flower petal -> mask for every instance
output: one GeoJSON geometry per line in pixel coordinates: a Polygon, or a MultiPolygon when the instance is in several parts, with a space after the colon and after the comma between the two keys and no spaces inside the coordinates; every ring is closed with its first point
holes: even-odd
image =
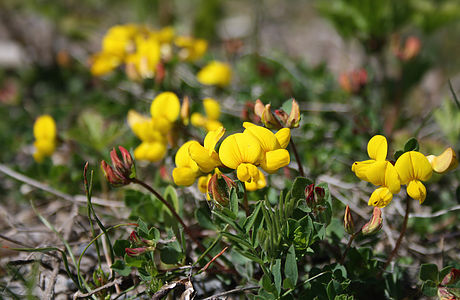
{"type": "Polygon", "coordinates": [[[242,163],[248,163],[253,164],[259,161],[262,153],[262,150],[258,141],[255,137],[249,134],[240,133],[236,133],[227,137],[222,143],[219,150],[219,155],[220,159],[224,165],[230,168],[235,169],[242,163]]]}
{"type": "Polygon", "coordinates": [[[370,182],[367,176],[367,171],[368,169],[372,164],[376,162],[375,160],[365,160],[367,161],[355,162],[353,163],[352,167],[352,171],[354,172],[356,176],[362,180],[370,182]]]}
{"type": "Polygon", "coordinates": [[[280,145],[280,147],[285,149],[288,145],[290,140],[291,134],[291,132],[289,128],[281,128],[277,133],[276,131],[275,136],[278,141],[280,145]]]}
{"type": "Polygon", "coordinates": [[[219,119],[221,110],[220,111],[220,106],[219,102],[214,99],[210,98],[205,98],[203,101],[203,105],[205,110],[206,116],[211,120],[217,120],[219,119]]]}
{"type": "Polygon", "coordinates": [[[222,137],[225,133],[225,128],[221,126],[218,129],[214,130],[208,132],[204,140],[204,148],[205,148],[209,151],[210,155],[214,150],[215,152],[215,147],[217,143],[222,137]]]}
{"type": "Polygon", "coordinates": [[[176,185],[183,186],[190,186],[194,183],[197,176],[197,172],[188,167],[180,167],[174,169],[172,175],[173,175],[173,179],[176,185]]]}
{"type": "Polygon", "coordinates": [[[264,175],[260,170],[259,173],[259,179],[256,181],[254,180],[250,182],[245,182],[245,186],[246,190],[251,191],[253,191],[264,188],[266,185],[266,179],[264,175]]]}
{"type": "Polygon", "coordinates": [[[200,146],[198,142],[193,140],[194,141],[189,141],[182,145],[177,152],[175,158],[175,163],[177,167],[187,167],[192,168],[195,172],[199,170],[199,168],[195,161],[191,159],[189,152],[189,148],[192,144],[196,144],[200,146]]]}
{"type": "Polygon", "coordinates": [[[393,195],[388,188],[384,187],[380,187],[375,190],[372,194],[369,200],[368,205],[371,206],[384,207],[388,205],[391,201],[393,197],[393,195]]]}
{"type": "Polygon", "coordinates": [[[54,140],[56,137],[56,124],[53,118],[49,115],[43,115],[38,117],[34,124],[34,126],[33,130],[35,139],[40,140],[44,139],[49,140],[54,140]]]}
{"type": "Polygon", "coordinates": [[[219,165],[220,165],[220,161],[216,160],[214,156],[210,155],[209,151],[202,146],[198,143],[191,143],[189,147],[189,154],[191,158],[198,166],[202,172],[207,173],[211,172],[215,168],[219,165]]]}
{"type": "Polygon", "coordinates": [[[162,117],[166,118],[170,122],[174,122],[179,117],[180,111],[180,103],[178,97],[174,93],[170,92],[163,92],[156,96],[151,105],[150,110],[151,114],[153,118],[162,117]]]}
{"type": "Polygon", "coordinates": [[[427,156],[427,158],[432,166],[433,170],[437,173],[438,173],[442,174],[454,169],[458,166],[458,160],[457,160],[455,151],[450,147],[449,146],[442,154],[438,156],[434,156],[434,155],[427,156]]]}
{"type": "Polygon", "coordinates": [[[419,180],[426,181],[431,177],[432,173],[432,169],[431,165],[428,160],[424,155],[419,152],[415,151],[410,151],[401,155],[398,159],[395,164],[396,169],[398,173],[402,184],[406,184],[412,180],[419,180]]]}
{"type": "Polygon", "coordinates": [[[368,143],[367,148],[368,154],[370,158],[375,160],[382,161],[386,160],[387,153],[388,147],[387,141],[385,137],[381,135],[376,135],[370,139],[368,143]]]}
{"type": "Polygon", "coordinates": [[[253,136],[258,140],[263,151],[266,152],[278,149],[282,148],[281,147],[274,133],[268,129],[261,126],[258,126],[248,122],[244,122],[242,126],[246,128],[243,133],[247,134],[251,134],[253,136]]]}
{"type": "Polygon", "coordinates": [[[424,201],[426,197],[426,188],[421,181],[417,180],[412,180],[408,183],[407,188],[407,194],[412,198],[419,201],[421,205],[424,201]]]}
{"type": "Polygon", "coordinates": [[[256,166],[251,164],[245,163],[241,164],[237,167],[237,176],[239,180],[245,182],[249,182],[258,181],[259,179],[259,174],[260,172],[256,166]]]}
{"type": "Polygon", "coordinates": [[[262,165],[261,166],[265,171],[269,173],[273,173],[277,171],[279,169],[289,164],[290,162],[290,156],[288,151],[284,149],[276,149],[278,150],[270,151],[265,153],[265,160],[264,160],[262,165]]]}

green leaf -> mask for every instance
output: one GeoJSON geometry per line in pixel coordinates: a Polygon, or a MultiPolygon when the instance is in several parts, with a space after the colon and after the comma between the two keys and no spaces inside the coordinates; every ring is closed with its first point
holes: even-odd
{"type": "Polygon", "coordinates": [[[143,263],[145,262],[145,258],[143,255],[135,257],[129,256],[130,255],[125,255],[124,258],[127,266],[138,268],[142,267],[143,263]]]}
{"type": "Polygon", "coordinates": [[[296,288],[295,287],[290,278],[285,278],[283,281],[283,288],[287,290],[292,289],[296,288]]]}
{"type": "Polygon", "coordinates": [[[260,201],[256,206],[254,210],[250,216],[246,219],[243,225],[243,229],[244,228],[246,233],[248,233],[252,228],[260,210],[262,203],[262,201],[260,201]]]}
{"type": "Polygon", "coordinates": [[[438,281],[436,282],[441,282],[447,274],[451,271],[452,267],[453,266],[447,266],[445,267],[439,271],[438,277],[438,281]]]}
{"type": "Polygon", "coordinates": [[[235,216],[238,214],[238,199],[236,190],[233,186],[230,191],[230,206],[231,210],[235,216]]]}
{"type": "Polygon", "coordinates": [[[420,268],[419,278],[423,281],[432,280],[430,281],[436,282],[438,279],[438,269],[436,265],[434,264],[422,264],[420,268]]]}
{"type": "Polygon", "coordinates": [[[160,252],[160,260],[166,264],[175,264],[179,262],[179,261],[182,257],[182,253],[173,247],[169,245],[167,245],[161,249],[160,252]]]}
{"type": "Polygon", "coordinates": [[[156,243],[160,238],[160,232],[157,228],[153,227],[151,229],[150,227],[149,234],[149,238],[150,240],[154,240],[156,243]]]}
{"type": "Polygon", "coordinates": [[[425,281],[422,286],[422,293],[427,296],[431,297],[435,297],[437,294],[437,287],[436,283],[430,280],[426,281],[425,281]]]}
{"type": "Polygon", "coordinates": [[[212,213],[217,217],[223,221],[223,222],[228,224],[234,228],[236,230],[241,233],[243,232],[242,228],[232,219],[229,217],[215,210],[212,213]]]}
{"type": "Polygon", "coordinates": [[[125,254],[125,248],[129,248],[130,246],[130,242],[127,240],[116,240],[113,246],[114,252],[116,256],[123,257],[125,254]]]}
{"type": "Polygon", "coordinates": [[[419,144],[416,138],[410,138],[406,143],[404,147],[404,152],[413,151],[418,151],[419,149],[419,144]]]}
{"type": "Polygon", "coordinates": [[[305,198],[305,190],[306,186],[312,184],[313,182],[309,179],[302,177],[297,177],[294,181],[294,182],[291,189],[291,197],[295,199],[296,200],[300,199],[305,198]]]}
{"type": "Polygon", "coordinates": [[[296,257],[294,245],[291,245],[288,251],[286,258],[284,272],[286,277],[290,279],[294,286],[297,284],[298,277],[298,273],[296,257]]]}
{"type": "Polygon", "coordinates": [[[210,210],[204,207],[201,207],[195,211],[195,217],[198,222],[200,226],[206,229],[215,230],[217,229],[216,225],[213,223],[210,217],[210,210]]]}
{"type": "Polygon", "coordinates": [[[405,153],[403,152],[405,151],[399,150],[395,152],[394,155],[394,160],[397,161],[399,157],[403,154],[405,153]]]}
{"type": "Polygon", "coordinates": [[[281,291],[282,278],[281,277],[281,259],[277,259],[276,258],[275,263],[272,268],[272,275],[273,273],[275,287],[279,295],[281,291]]]}
{"type": "Polygon", "coordinates": [[[114,264],[111,265],[111,269],[113,270],[122,276],[128,276],[131,272],[131,268],[125,264],[125,262],[121,260],[116,260],[114,264]]]}

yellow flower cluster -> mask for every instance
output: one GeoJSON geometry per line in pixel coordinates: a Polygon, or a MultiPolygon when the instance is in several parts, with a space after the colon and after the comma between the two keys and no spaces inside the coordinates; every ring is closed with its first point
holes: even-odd
{"type": "Polygon", "coordinates": [[[230,65],[227,63],[217,61],[213,61],[208,64],[197,74],[197,78],[199,82],[205,85],[214,85],[222,87],[228,86],[230,84],[232,77],[232,71],[230,65]]]}
{"type": "Polygon", "coordinates": [[[168,144],[167,137],[173,127],[174,122],[178,119],[181,109],[179,99],[173,92],[162,92],[152,101],[150,109],[151,117],[144,116],[132,110],[128,112],[128,123],[134,133],[142,142],[134,151],[134,155],[137,160],[144,160],[154,162],[163,159],[166,153],[168,144]]]}
{"type": "Polygon", "coordinates": [[[45,157],[52,155],[56,147],[56,137],[57,135],[56,124],[53,118],[49,115],[43,115],[38,117],[34,124],[33,131],[35,139],[34,145],[35,149],[33,156],[36,162],[42,162],[45,157]]]}
{"type": "Polygon", "coordinates": [[[217,153],[215,148],[217,143],[221,139],[225,132],[223,127],[209,131],[205,138],[203,147],[196,141],[190,141],[181,146],[176,155],[175,159],[176,167],[173,171],[173,177],[174,181],[177,185],[188,186],[192,185],[200,175],[199,184],[200,190],[204,191],[210,178],[209,173],[220,167],[224,167],[236,170],[237,179],[245,183],[247,190],[256,190],[266,186],[266,182],[265,177],[259,167],[267,173],[274,173],[280,168],[289,164],[290,160],[289,152],[285,149],[289,143],[290,137],[290,128],[284,128],[275,133],[266,128],[247,122],[242,125],[246,129],[241,133],[232,134],[224,139],[217,153]]]}
{"type": "Polygon", "coordinates": [[[109,29],[102,41],[102,50],[91,58],[91,71],[94,76],[101,76],[109,73],[121,65],[125,65],[127,74],[132,79],[153,78],[160,62],[169,61],[175,54],[180,59],[186,61],[194,61],[200,59],[206,52],[208,45],[207,41],[186,36],[176,36],[172,27],[166,27],[160,30],[153,30],[145,26],[133,24],[128,24],[124,25],[118,25],[109,29]]]}
{"type": "Polygon", "coordinates": [[[394,194],[399,193],[401,185],[407,185],[407,194],[412,198],[419,201],[421,205],[426,197],[426,189],[422,181],[426,181],[430,179],[433,171],[443,173],[455,168],[458,163],[455,156],[455,153],[450,147],[441,155],[437,157],[431,155],[427,157],[417,151],[409,151],[404,153],[399,157],[394,165],[386,159],[388,148],[387,140],[384,136],[376,135],[368,142],[367,151],[370,159],[365,161],[355,162],[352,167],[352,170],[358,178],[371,183],[379,187],[372,193],[368,204],[373,206],[384,207],[390,203],[394,194]]]}

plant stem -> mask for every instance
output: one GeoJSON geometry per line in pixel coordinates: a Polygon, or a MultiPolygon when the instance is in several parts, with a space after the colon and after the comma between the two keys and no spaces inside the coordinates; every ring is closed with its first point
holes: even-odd
{"type": "MultiPolygon", "coordinates": [[[[185,223],[176,211],[172,206],[165,198],[149,185],[141,180],[137,179],[138,178],[133,178],[130,182],[138,184],[142,186],[158,198],[169,210],[172,214],[183,227],[186,234],[191,238],[201,251],[206,251],[206,248],[202,245],[200,241],[195,238],[190,229],[185,223]]],[[[222,270],[226,270],[228,271],[225,267],[217,262],[214,263],[222,270]]],[[[209,253],[206,255],[212,259],[213,257],[209,255],[209,253]]]]}
{"type": "Polygon", "coordinates": [[[344,265],[343,264],[345,260],[347,253],[349,250],[354,239],[358,236],[361,231],[361,228],[359,231],[351,235],[347,245],[342,256],[340,260],[340,264],[344,265]]]}
{"type": "Polygon", "coordinates": [[[290,142],[290,144],[294,155],[297,163],[298,165],[298,170],[301,177],[305,177],[304,170],[303,172],[303,167],[294,142],[293,141],[291,137],[290,142]]]}
{"type": "Polygon", "coordinates": [[[387,260],[384,267],[379,273],[376,277],[381,277],[386,268],[388,267],[394,257],[396,256],[404,236],[407,228],[408,218],[409,217],[410,205],[411,199],[408,197],[406,197],[406,210],[404,218],[402,227],[400,233],[400,234],[394,248],[387,259],[387,260]]]}

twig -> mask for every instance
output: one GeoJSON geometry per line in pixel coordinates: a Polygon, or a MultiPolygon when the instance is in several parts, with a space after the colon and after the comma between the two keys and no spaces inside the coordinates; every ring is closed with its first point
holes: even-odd
{"type": "Polygon", "coordinates": [[[114,285],[121,284],[122,280],[121,278],[116,278],[115,280],[108,283],[91,291],[91,292],[84,294],[83,294],[79,291],[74,294],[73,299],[83,298],[91,296],[97,293],[114,285]]]}
{"type": "Polygon", "coordinates": [[[202,300],[211,300],[216,299],[219,297],[227,296],[227,295],[239,293],[249,290],[259,289],[259,286],[250,286],[248,287],[239,288],[213,295],[202,300]]]}
{"type": "Polygon", "coordinates": [[[354,239],[358,236],[362,229],[359,230],[359,231],[351,235],[343,254],[339,263],[343,265],[344,262],[348,251],[349,250],[354,239]]]}
{"type": "Polygon", "coordinates": [[[377,274],[377,278],[381,278],[381,277],[383,273],[391,262],[394,257],[396,256],[404,236],[407,228],[407,226],[409,214],[411,199],[408,197],[406,197],[406,210],[404,218],[402,227],[398,239],[394,248],[387,259],[383,269],[377,274]]]}
{"type": "MultiPolygon", "coordinates": [[[[82,205],[86,205],[87,201],[86,196],[80,195],[76,195],[74,196],[66,194],[51,187],[38,181],[19,173],[15,171],[3,164],[0,164],[0,172],[5,174],[17,180],[39,189],[47,192],[63,199],[74,203],[77,202],[82,205]]],[[[124,207],[123,203],[115,201],[106,200],[99,198],[92,198],[92,202],[99,205],[103,206],[114,207],[124,207]]]]}
{"type": "Polygon", "coordinates": [[[298,170],[301,177],[305,177],[304,171],[303,168],[300,157],[299,156],[295,144],[291,138],[290,142],[291,148],[295,157],[296,161],[298,165],[298,170]]]}
{"type": "Polygon", "coordinates": [[[409,214],[409,218],[433,218],[444,215],[449,212],[460,210],[460,205],[456,205],[448,209],[441,210],[434,213],[428,214],[409,214]]]}
{"type": "Polygon", "coordinates": [[[199,272],[200,273],[206,271],[211,264],[219,257],[228,249],[228,246],[226,247],[220,252],[209,261],[199,272]]]}

